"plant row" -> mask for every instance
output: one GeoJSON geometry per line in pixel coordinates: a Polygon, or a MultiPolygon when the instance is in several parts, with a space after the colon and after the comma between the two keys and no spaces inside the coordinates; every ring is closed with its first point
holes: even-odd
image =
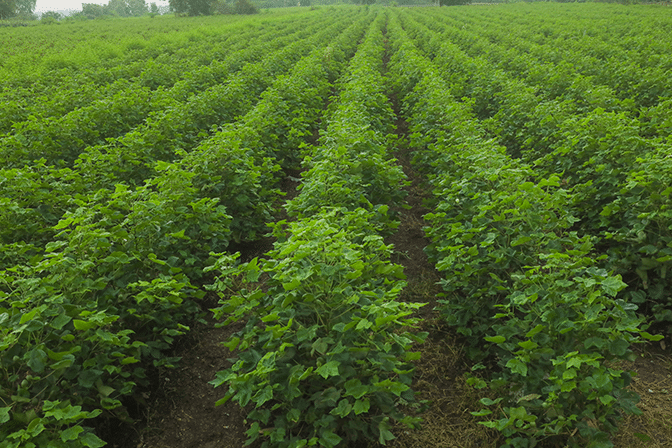
{"type": "MultiPolygon", "coordinates": [[[[672,239],[668,208],[671,195],[659,186],[666,185],[667,175],[654,166],[664,166],[672,150],[669,143],[659,138],[642,138],[643,126],[623,112],[609,112],[599,107],[580,110],[573,101],[543,100],[532,89],[481,59],[471,59],[450,43],[436,45],[434,62],[443,69],[440,74],[447,81],[451,82],[451,92],[465,93],[471,96],[473,108],[478,117],[490,116],[485,123],[489,129],[507,148],[509,153],[520,156],[525,162],[534,166],[534,176],[538,181],[553,175],[559,176],[564,187],[571,191],[571,200],[567,204],[567,212],[577,218],[572,227],[597,238],[599,254],[608,256],[602,266],[623,276],[629,286],[620,295],[659,321],[669,321],[672,317],[668,270],[672,261],[672,239]],[[468,87],[462,91],[460,85],[468,87]]],[[[665,120],[660,113],[649,115],[664,126],[665,120]]],[[[664,111],[669,102],[663,102],[656,110],[664,111]]],[[[414,27],[418,36],[422,35],[423,28],[414,27]]],[[[417,42],[426,42],[431,39],[424,37],[417,42]]],[[[411,29],[413,24],[409,21],[404,23],[411,29]]]]}
{"type": "MultiPolygon", "coordinates": [[[[27,127],[34,126],[36,121],[54,120],[75,110],[98,102],[102,104],[131,85],[153,91],[160,89],[167,90],[155,93],[160,96],[169,94],[176,98],[182,98],[221,81],[232,72],[239,70],[246,61],[259,58],[263,53],[262,43],[286,33],[291,33],[287,23],[282,22],[267,30],[250,29],[233,30],[193,42],[181,49],[165,49],[162,53],[112,67],[99,67],[100,74],[82,73],[81,67],[77,70],[72,70],[69,77],[61,76],[58,83],[45,85],[38,81],[26,87],[3,85],[3,94],[1,98],[5,111],[0,119],[0,132],[5,133],[25,132],[27,127]]],[[[295,31],[306,25],[299,23],[295,31]]]]}
{"type": "MultiPolygon", "coordinates": [[[[180,159],[186,149],[190,151],[227,121],[231,121],[251,108],[258,95],[303,54],[307,53],[316,42],[324,43],[332,27],[328,27],[308,39],[295,42],[258,63],[248,65],[225,84],[218,85],[190,99],[179,107],[168,110],[117,140],[106,145],[86,148],[72,169],[49,168],[42,162],[22,168],[2,170],[2,200],[6,206],[0,218],[6,225],[2,231],[3,243],[12,244],[20,241],[41,246],[53,237],[54,227],[65,211],[83,204],[71,202],[70,198],[74,197],[86,202],[86,196],[102,188],[113,189],[115,184],[122,183],[139,186],[156,174],[156,161],[180,159]]],[[[342,26],[346,19],[333,25],[342,26]]]]}
{"type": "Polygon", "coordinates": [[[168,90],[155,91],[138,83],[128,83],[114,95],[75,110],[64,116],[30,122],[23,126],[13,135],[0,141],[0,155],[8,166],[21,166],[43,157],[49,165],[54,164],[70,166],[84,148],[96,145],[104,147],[119,145],[135,150],[128,141],[137,142],[146,147],[163,147],[169,154],[173,147],[169,142],[171,138],[196,139],[200,130],[227,121],[245,112],[245,108],[265,87],[274,76],[279,73],[299,55],[295,48],[313,32],[323,27],[323,23],[317,22],[308,27],[299,27],[290,34],[276,37],[270,43],[263,41],[235,54],[218,67],[225,70],[241,68],[240,72],[227,76],[223,73],[207,80],[207,84],[184,82],[168,90]],[[241,92],[235,92],[231,99],[220,98],[236,88],[241,92]]]}
{"type": "MultiPolygon", "coordinates": [[[[658,339],[641,330],[641,319],[635,315],[636,307],[616,296],[625,286],[623,280],[600,266],[592,238],[571,231],[576,218],[566,210],[573,196],[561,186],[561,179],[554,175],[540,180],[532,167],[506,155],[505,149],[491,141],[468,106],[452,97],[440,68],[421,55],[396,20],[387,25],[394,52],[389,66],[412,133],[411,146],[415,151],[414,164],[425,174],[433,190],[432,211],[426,217],[431,244],[426,250],[440,272],[446,272],[441,282],[445,298],[439,307],[449,323],[465,336],[471,358],[493,367],[489,384],[497,398],[481,400],[487,408],[475,415],[487,418],[482,423],[503,433],[506,447],[532,447],[547,439],[559,439],[571,446],[610,447],[609,433],[615,430],[622,412],[636,412],[637,396],[626,389],[631,375],[617,368],[613,361],[634,357],[630,346],[641,338],[658,339]]],[[[487,383],[474,377],[471,382],[481,388],[487,383]]]]}
{"type": "Polygon", "coordinates": [[[202,282],[204,268],[215,260],[210,254],[226,250],[231,240],[248,238],[253,233],[242,228],[248,220],[253,228],[268,217],[279,194],[273,173],[280,168],[273,148],[286,148],[290,139],[295,146],[305,145],[313,132],[309,130],[329,91],[328,76],[335,77],[370,19],[363,17],[341,34],[348,21],[336,23],[320,32],[314,42],[320,45],[292,69],[291,76],[279,77],[257,106],[238,123],[202,144],[180,163],[157,163],[157,175],[135,190],[119,183],[114,190],[101,189],[78,201],[79,207],[67,213],[54,228],[60,232],[47,246],[44,254],[2,271],[0,298],[3,340],[0,350],[2,384],[0,414],[0,447],[36,446],[73,447],[104,445],[83,421],[99,415],[130,421],[126,410],[139,386],[147,386],[147,369],[152,365],[170,367],[178,360],[166,353],[176,335],[183,334],[201,313],[199,303],[204,293],[197,285],[202,282]],[[253,147],[255,141],[278,132],[270,147],[253,147]],[[250,200],[264,203],[250,213],[250,200]],[[325,45],[337,33],[337,41],[325,45]]]}
{"type": "Polygon", "coordinates": [[[408,331],[417,321],[409,316],[418,306],[396,301],[405,281],[401,266],[390,263],[391,247],[384,244],[381,236],[396,224],[385,203],[403,184],[403,174],[385,152],[390,138],[392,112],[384,92],[382,69],[384,15],[379,13],[339,84],[340,92],[326,111],[326,128],[317,147],[304,160],[305,169],[299,195],[285,206],[294,221],[275,224],[273,232],[278,241],[265,257],[234,267],[235,256],[221,257],[215,267],[222,273],[214,287],[222,296],[221,305],[214,312],[227,323],[243,320],[246,326],[224,344],[237,354],[232,367],[218,373],[212,384],[229,388],[220,403],[233,399],[248,410],[248,444],[262,438],[262,447],[336,446],[344,442],[376,439],[383,444],[394,437],[390,430],[395,419],[412,427],[420,419],[403,414],[402,407],[415,402],[411,388],[412,361],[420,356],[409,348],[426,336],[408,331]]]}
{"type": "MultiPolygon", "coordinates": [[[[631,101],[639,107],[646,107],[657,104],[659,96],[666,97],[672,96],[672,85],[669,80],[669,72],[672,67],[672,59],[667,52],[651,47],[650,40],[657,30],[650,19],[633,24],[632,17],[622,18],[610,16],[610,27],[588,30],[596,25],[583,22],[579,24],[573,16],[574,24],[570,25],[568,20],[546,25],[541,34],[536,26],[543,17],[538,13],[523,24],[512,23],[511,17],[497,18],[492,12],[476,18],[472,13],[465,11],[450,15],[446,14],[430,16],[434,22],[450,22],[452,38],[473,55],[484,54],[502,66],[510,65],[511,70],[520,70],[522,74],[528,75],[525,63],[534,59],[567,68],[591,79],[594,83],[610,86],[621,99],[631,101]],[[617,34],[612,31],[614,26],[629,27],[630,46],[626,47],[608,37],[617,34]],[[585,33],[578,38],[553,39],[550,35],[560,29],[564,33],[580,26],[585,33]],[[519,67],[521,61],[524,67],[519,67]]],[[[669,37],[665,36],[660,39],[669,43],[669,37]]]]}

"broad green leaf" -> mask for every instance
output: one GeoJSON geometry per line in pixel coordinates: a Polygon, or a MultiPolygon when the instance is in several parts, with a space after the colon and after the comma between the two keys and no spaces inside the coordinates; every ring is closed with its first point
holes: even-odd
{"type": "Polygon", "coordinates": [[[234,351],[238,345],[240,341],[240,337],[234,337],[230,340],[221,344],[226,347],[231,351],[234,351]]]}
{"type": "Polygon", "coordinates": [[[338,406],[330,411],[330,414],[335,415],[337,415],[343,418],[344,418],[348,415],[349,415],[352,410],[352,406],[347,399],[342,399],[341,401],[340,399],[338,406]]]}
{"type": "Polygon", "coordinates": [[[95,322],[85,321],[77,319],[74,319],[73,322],[75,329],[82,331],[85,331],[92,328],[96,327],[97,325],[95,322]]]}
{"type": "Polygon", "coordinates": [[[357,379],[353,379],[346,382],[345,387],[345,396],[352,396],[357,399],[360,398],[368,392],[369,392],[369,386],[361,384],[361,382],[357,379]]]}
{"type": "Polygon", "coordinates": [[[40,308],[35,308],[32,310],[22,315],[19,324],[23,324],[30,320],[32,320],[38,312],[40,308]]]}
{"type": "Polygon", "coordinates": [[[616,339],[611,342],[609,346],[611,353],[617,356],[624,356],[627,351],[629,347],[629,343],[623,339],[616,339]]]}
{"type": "Polygon", "coordinates": [[[398,396],[405,391],[409,389],[408,385],[398,382],[387,379],[385,380],[374,384],[373,386],[387,389],[391,392],[398,396]]]}
{"type": "Polygon", "coordinates": [[[532,238],[528,236],[521,236],[519,237],[511,243],[511,246],[514,247],[521,245],[531,240],[532,240],[532,238]]]}
{"type": "Polygon", "coordinates": [[[62,314],[58,316],[51,322],[50,326],[52,327],[52,328],[60,330],[61,329],[68,323],[72,320],[72,318],[64,314],[62,314]]]}
{"type": "Polygon", "coordinates": [[[517,358],[512,358],[507,362],[506,367],[508,367],[512,372],[520,374],[522,376],[526,376],[528,370],[527,366],[524,362],[517,358]]]}
{"type": "Polygon", "coordinates": [[[500,335],[496,336],[486,337],[484,339],[489,342],[495,343],[498,344],[502,343],[506,341],[506,338],[503,336],[498,336],[500,335]]]}
{"type": "Polygon", "coordinates": [[[336,434],[331,431],[327,430],[322,433],[320,438],[319,443],[326,448],[333,448],[339,444],[342,440],[342,438],[336,434]]]}
{"type": "Polygon", "coordinates": [[[529,331],[526,335],[527,338],[531,338],[533,337],[540,332],[545,328],[545,326],[541,324],[538,324],[536,327],[529,331]]]}
{"type": "Polygon", "coordinates": [[[622,281],[620,275],[616,276],[612,276],[607,278],[601,282],[603,288],[606,293],[612,296],[616,296],[617,293],[628,285],[622,281]]]}
{"type": "Polygon", "coordinates": [[[266,385],[263,389],[256,393],[253,399],[256,404],[256,408],[262,405],[273,398],[273,390],[270,385],[266,385]]]}
{"type": "Polygon", "coordinates": [[[564,392],[570,392],[576,388],[577,386],[575,381],[567,381],[569,382],[564,382],[561,387],[561,391],[564,392]]]}
{"type": "Polygon", "coordinates": [[[652,341],[658,341],[662,339],[663,339],[664,336],[662,335],[653,335],[645,331],[640,332],[640,334],[643,338],[652,341]]]}
{"type": "Polygon", "coordinates": [[[610,395],[604,395],[599,397],[600,400],[603,404],[608,406],[609,405],[617,399],[610,395]]]}
{"type": "Polygon", "coordinates": [[[76,440],[81,432],[83,432],[83,428],[81,426],[77,425],[66,429],[61,432],[60,437],[63,442],[66,442],[72,440],[76,440]]]}
{"type": "Polygon", "coordinates": [[[48,362],[48,358],[46,353],[42,350],[37,348],[33,348],[35,349],[31,350],[29,359],[27,362],[28,365],[34,372],[39,373],[43,372],[46,366],[46,362],[48,362]]]}
{"type": "Polygon", "coordinates": [[[389,424],[386,418],[380,422],[378,426],[379,432],[379,441],[382,445],[386,445],[386,442],[394,439],[394,435],[389,431],[389,424]]]}
{"type": "Polygon", "coordinates": [[[523,341],[518,343],[519,346],[526,350],[532,350],[538,347],[538,345],[537,343],[533,341],[527,340],[528,341],[523,341]]]}
{"type": "Polygon", "coordinates": [[[272,313],[272,314],[265,316],[260,320],[263,322],[269,322],[277,320],[279,317],[277,313],[272,313]]]}
{"type": "Polygon", "coordinates": [[[359,415],[366,412],[370,409],[370,402],[368,398],[366,398],[362,400],[356,400],[353,408],[355,415],[359,415]]]}
{"type": "Polygon", "coordinates": [[[10,420],[10,415],[9,413],[11,409],[11,407],[0,407],[0,424],[5,423],[10,420]]]}
{"type": "Polygon", "coordinates": [[[89,369],[84,371],[79,374],[78,381],[79,385],[85,388],[89,388],[93,387],[94,383],[99,379],[103,372],[98,370],[93,369],[89,369]]]}
{"type": "Polygon", "coordinates": [[[341,364],[337,361],[330,361],[325,364],[319,367],[315,372],[320,375],[325,379],[331,376],[338,376],[339,374],[338,366],[341,364]]]}
{"type": "Polygon", "coordinates": [[[377,328],[379,328],[384,325],[388,324],[388,323],[393,321],[399,316],[393,315],[387,315],[389,316],[380,317],[376,319],[375,324],[377,328]]]}
{"type": "Polygon", "coordinates": [[[301,412],[299,409],[293,408],[287,414],[287,420],[295,423],[299,421],[301,416],[301,412]]]}
{"type": "Polygon", "coordinates": [[[290,281],[291,282],[284,283],[282,284],[283,288],[287,291],[293,290],[299,287],[300,285],[300,280],[296,278],[295,278],[290,281]]]}

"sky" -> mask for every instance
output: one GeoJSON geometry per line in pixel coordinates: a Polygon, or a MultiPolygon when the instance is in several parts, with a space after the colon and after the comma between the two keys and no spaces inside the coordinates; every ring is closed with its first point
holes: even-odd
{"type": "MultiPolygon", "coordinates": [[[[37,0],[34,13],[39,13],[49,11],[70,10],[74,10],[78,11],[82,9],[81,4],[84,3],[88,3],[107,4],[109,0],[37,0]]],[[[156,2],[158,6],[167,6],[169,1],[151,0],[145,0],[148,3],[156,2]]]]}

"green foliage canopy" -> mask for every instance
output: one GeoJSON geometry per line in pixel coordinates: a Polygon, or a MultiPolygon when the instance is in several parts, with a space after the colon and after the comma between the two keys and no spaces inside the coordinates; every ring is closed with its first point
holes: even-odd
{"type": "Polygon", "coordinates": [[[15,15],[16,7],[15,0],[0,0],[0,19],[6,19],[15,15]]]}
{"type": "Polygon", "coordinates": [[[191,16],[206,15],[212,14],[216,0],[169,0],[170,9],[178,14],[191,16]]]}

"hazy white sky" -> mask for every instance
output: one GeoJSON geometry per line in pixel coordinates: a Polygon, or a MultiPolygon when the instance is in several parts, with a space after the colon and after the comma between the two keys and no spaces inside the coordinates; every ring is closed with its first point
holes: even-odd
{"type": "MultiPolygon", "coordinates": [[[[109,0],[37,0],[35,10],[36,13],[48,11],[67,10],[69,9],[74,10],[81,10],[81,3],[90,3],[107,4],[109,0]]],[[[168,1],[152,0],[145,0],[148,3],[156,2],[158,6],[168,5],[168,1]]]]}

